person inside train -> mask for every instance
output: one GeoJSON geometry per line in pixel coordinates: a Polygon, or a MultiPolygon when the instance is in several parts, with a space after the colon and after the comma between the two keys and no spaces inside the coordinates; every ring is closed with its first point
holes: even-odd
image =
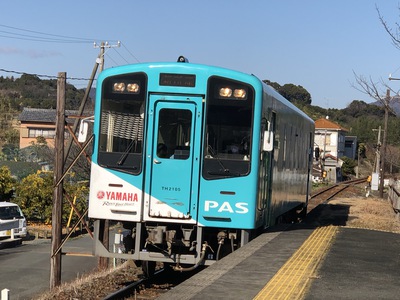
{"type": "Polygon", "coordinates": [[[168,158],[167,150],[167,146],[163,143],[159,143],[157,146],[157,156],[161,158],[168,158]]]}

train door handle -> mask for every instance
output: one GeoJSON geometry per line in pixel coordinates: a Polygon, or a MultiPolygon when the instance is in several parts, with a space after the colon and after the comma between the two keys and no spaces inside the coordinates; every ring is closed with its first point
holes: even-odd
{"type": "Polygon", "coordinates": [[[155,159],[152,161],[156,164],[160,164],[162,162],[157,160],[158,159],[155,159]]]}

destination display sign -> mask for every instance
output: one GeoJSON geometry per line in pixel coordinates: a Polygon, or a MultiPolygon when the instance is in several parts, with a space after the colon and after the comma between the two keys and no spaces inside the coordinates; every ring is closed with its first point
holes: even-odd
{"type": "Polygon", "coordinates": [[[161,86],[172,86],[191,87],[195,87],[195,81],[196,77],[195,75],[185,74],[160,73],[160,77],[159,84],[161,86]]]}

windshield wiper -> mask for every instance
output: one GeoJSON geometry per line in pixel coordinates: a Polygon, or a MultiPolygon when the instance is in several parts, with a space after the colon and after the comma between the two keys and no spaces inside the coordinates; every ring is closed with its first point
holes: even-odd
{"type": "Polygon", "coordinates": [[[208,171],[206,172],[210,175],[221,176],[234,177],[238,177],[242,175],[238,172],[231,173],[230,170],[231,169],[226,168],[220,159],[219,159],[211,145],[208,145],[208,149],[211,154],[213,158],[215,158],[221,167],[223,169],[221,169],[217,171],[208,171]]]}
{"type": "Polygon", "coordinates": [[[108,165],[103,166],[109,169],[121,170],[128,169],[134,170],[139,169],[135,166],[122,166],[108,165]]]}
{"type": "Polygon", "coordinates": [[[208,150],[211,154],[213,158],[215,158],[221,167],[222,168],[222,172],[225,173],[229,173],[230,171],[230,170],[226,168],[222,162],[217,156],[214,150],[211,145],[208,145],[208,150]]]}
{"type": "Polygon", "coordinates": [[[117,165],[121,166],[125,161],[133,147],[136,142],[136,141],[134,138],[130,143],[125,151],[121,156],[119,160],[117,161],[117,165]]]}
{"type": "Polygon", "coordinates": [[[225,169],[225,170],[212,171],[208,171],[206,172],[210,175],[220,176],[233,177],[239,177],[242,175],[238,172],[231,173],[229,170],[225,169]]]}

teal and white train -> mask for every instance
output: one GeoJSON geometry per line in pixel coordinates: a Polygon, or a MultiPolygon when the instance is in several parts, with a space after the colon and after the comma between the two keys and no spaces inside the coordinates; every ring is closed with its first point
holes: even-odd
{"type": "Polygon", "coordinates": [[[218,67],[190,63],[181,56],[177,62],[135,64],[107,69],[98,78],[93,132],[94,138],[90,186],[89,217],[95,220],[95,253],[101,256],[133,259],[143,262],[144,271],[151,273],[156,261],[163,262],[180,271],[200,265],[208,265],[245,244],[265,228],[283,221],[297,219],[305,214],[310,190],[314,121],[255,76],[218,67]],[[113,253],[103,246],[99,236],[102,220],[120,221],[130,232],[124,237],[125,253],[113,253]]]}

